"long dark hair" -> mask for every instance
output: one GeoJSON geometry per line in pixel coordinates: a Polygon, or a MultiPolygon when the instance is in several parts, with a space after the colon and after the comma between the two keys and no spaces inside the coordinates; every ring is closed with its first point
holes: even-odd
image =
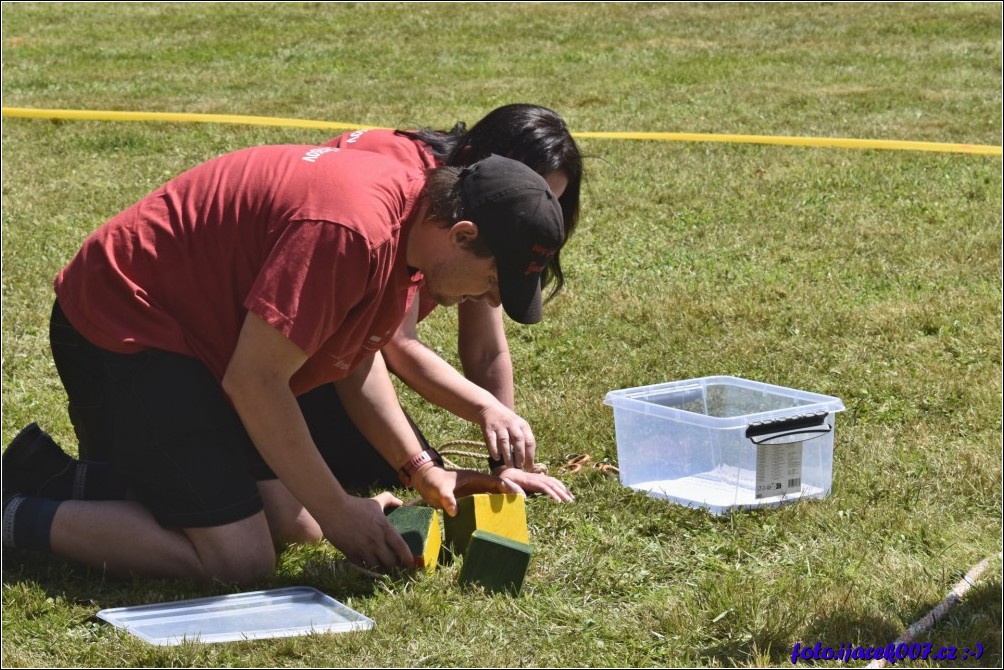
{"type": "MultiPolygon", "coordinates": [[[[459,122],[449,131],[425,129],[417,131],[397,131],[397,133],[425,143],[439,162],[445,166],[465,167],[494,153],[522,162],[542,176],[561,171],[569,182],[559,201],[563,215],[565,242],[571,236],[578,222],[583,167],[581,154],[564,120],[554,111],[542,106],[527,104],[510,104],[495,109],[468,130],[465,122],[459,122]]],[[[558,251],[541,275],[541,285],[545,288],[553,279],[554,285],[547,299],[553,298],[565,284],[558,251]]]]}

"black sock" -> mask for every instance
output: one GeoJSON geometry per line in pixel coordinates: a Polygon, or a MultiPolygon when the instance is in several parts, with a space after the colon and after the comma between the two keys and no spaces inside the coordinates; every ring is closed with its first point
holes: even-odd
{"type": "Polygon", "coordinates": [[[16,495],[4,505],[2,520],[2,544],[4,548],[14,548],[51,551],[51,530],[55,514],[61,502],[48,499],[16,495]]]}

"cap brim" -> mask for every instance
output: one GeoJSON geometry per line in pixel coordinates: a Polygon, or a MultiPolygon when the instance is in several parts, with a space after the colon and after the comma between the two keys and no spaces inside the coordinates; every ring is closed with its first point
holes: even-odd
{"type": "Polygon", "coordinates": [[[504,273],[500,273],[499,280],[500,295],[503,308],[508,316],[517,322],[526,325],[531,325],[540,322],[543,316],[542,299],[539,274],[527,277],[520,273],[511,274],[506,277],[504,273]]]}

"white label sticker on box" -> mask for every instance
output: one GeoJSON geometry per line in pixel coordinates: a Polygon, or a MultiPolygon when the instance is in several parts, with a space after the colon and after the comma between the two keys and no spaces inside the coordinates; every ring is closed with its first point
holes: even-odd
{"type": "Polygon", "coordinates": [[[801,491],[802,451],[802,442],[780,445],[766,445],[762,444],[757,446],[756,480],[755,499],[771,497],[801,491]]]}

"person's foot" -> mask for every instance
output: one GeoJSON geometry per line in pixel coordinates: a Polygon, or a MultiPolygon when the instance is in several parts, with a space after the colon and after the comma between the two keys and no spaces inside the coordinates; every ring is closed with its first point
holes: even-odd
{"type": "Polygon", "coordinates": [[[18,434],[2,454],[2,483],[5,504],[8,496],[17,493],[33,496],[42,495],[59,499],[71,493],[76,461],[59,447],[46,432],[41,430],[37,423],[31,423],[18,434]],[[59,491],[64,495],[54,495],[59,491]]]}

